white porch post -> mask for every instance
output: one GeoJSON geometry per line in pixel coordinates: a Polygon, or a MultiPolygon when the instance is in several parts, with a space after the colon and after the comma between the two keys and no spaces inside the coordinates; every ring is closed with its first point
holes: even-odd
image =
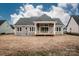
{"type": "Polygon", "coordinates": [[[53,27],[54,31],[54,36],[55,34],[55,26],[56,28],[55,24],[56,25],[54,21],[54,29],[53,27]]]}
{"type": "Polygon", "coordinates": [[[61,30],[63,36],[63,27],[61,27],[61,30]]]}
{"type": "Polygon", "coordinates": [[[35,36],[37,33],[37,26],[36,28],[37,23],[35,23],[35,36]]]}
{"type": "Polygon", "coordinates": [[[14,34],[17,35],[17,27],[15,27],[14,34]]]}

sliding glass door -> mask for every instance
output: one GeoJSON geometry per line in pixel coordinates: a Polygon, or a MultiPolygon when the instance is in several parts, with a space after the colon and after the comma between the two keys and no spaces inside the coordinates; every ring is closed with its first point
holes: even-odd
{"type": "Polygon", "coordinates": [[[41,30],[40,29],[41,33],[48,33],[49,28],[44,26],[40,28],[42,29],[41,30]]]}

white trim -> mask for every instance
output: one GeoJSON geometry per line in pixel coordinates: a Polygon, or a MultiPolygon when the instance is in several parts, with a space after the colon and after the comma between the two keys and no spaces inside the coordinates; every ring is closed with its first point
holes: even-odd
{"type": "Polygon", "coordinates": [[[56,26],[55,25],[56,25],[54,21],[54,26],[53,30],[54,36],[55,34],[55,30],[56,26]]]}
{"type": "Polygon", "coordinates": [[[35,23],[54,23],[56,21],[32,21],[35,23]]]}

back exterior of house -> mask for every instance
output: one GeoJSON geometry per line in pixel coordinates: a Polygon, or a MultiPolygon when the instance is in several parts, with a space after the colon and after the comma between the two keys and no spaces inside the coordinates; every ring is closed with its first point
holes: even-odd
{"type": "Polygon", "coordinates": [[[79,34],[79,16],[73,15],[72,15],[69,20],[69,21],[67,25],[67,33],[75,34],[79,34]]]}
{"type": "Polygon", "coordinates": [[[16,23],[14,26],[15,28],[15,35],[57,35],[60,34],[58,35],[63,34],[63,29],[64,25],[63,24],[60,20],[59,18],[55,18],[51,19],[51,17],[50,17],[45,14],[39,17],[23,18],[20,18],[16,23]]]}

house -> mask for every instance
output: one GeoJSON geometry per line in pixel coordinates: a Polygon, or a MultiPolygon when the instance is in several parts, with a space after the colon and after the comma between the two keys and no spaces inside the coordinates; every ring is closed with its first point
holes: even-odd
{"type": "Polygon", "coordinates": [[[15,23],[14,28],[15,26],[15,35],[54,35],[63,34],[63,30],[64,26],[62,22],[61,22],[59,18],[53,18],[53,19],[45,14],[39,17],[23,18],[21,18],[15,23]]]}
{"type": "Polygon", "coordinates": [[[67,27],[67,33],[75,34],[79,34],[79,16],[77,15],[72,15],[70,18],[68,23],[66,27],[67,27]]]}
{"type": "Polygon", "coordinates": [[[0,20],[0,34],[8,34],[13,33],[13,30],[9,24],[6,20],[0,20]]]}

